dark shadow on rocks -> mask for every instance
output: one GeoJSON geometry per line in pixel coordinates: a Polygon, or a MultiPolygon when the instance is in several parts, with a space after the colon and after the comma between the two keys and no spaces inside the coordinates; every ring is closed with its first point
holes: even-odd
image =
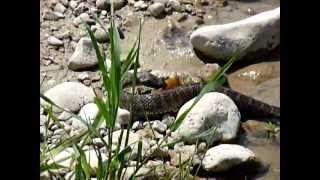
{"type": "MultiPolygon", "coordinates": [[[[237,61],[232,65],[228,71],[228,73],[231,73],[236,71],[247,66],[258,63],[265,62],[270,62],[279,61],[280,59],[280,44],[279,46],[270,52],[258,52],[248,55],[250,56],[246,58],[239,61],[237,61]]],[[[201,52],[193,48],[194,52],[199,59],[205,63],[217,63],[221,66],[222,66],[227,62],[224,60],[214,59],[210,57],[207,56],[201,52]]]]}
{"type": "MultiPolygon", "coordinates": [[[[198,178],[199,176],[199,179],[206,179],[225,180],[244,180],[255,179],[259,177],[261,177],[267,173],[269,169],[269,165],[262,165],[261,163],[257,162],[249,162],[237,166],[228,171],[219,173],[215,173],[206,171],[201,168],[197,175],[198,178]]],[[[194,171],[198,168],[196,167],[192,169],[194,171]]],[[[191,172],[194,173],[196,172],[191,172]]]]}

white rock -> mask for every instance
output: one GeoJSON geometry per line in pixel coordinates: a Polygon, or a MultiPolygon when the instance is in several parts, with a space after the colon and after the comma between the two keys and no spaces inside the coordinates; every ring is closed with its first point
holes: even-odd
{"type": "Polygon", "coordinates": [[[68,63],[68,67],[72,70],[80,70],[90,68],[96,66],[98,62],[96,56],[95,51],[91,43],[91,41],[89,38],[85,37],[83,38],[81,38],[78,43],[73,54],[70,58],[68,63]]]}
{"type": "MultiPolygon", "coordinates": [[[[65,82],[60,84],[59,84],[45,92],[44,95],[50,99],[59,106],[65,109],[69,109],[70,111],[75,112],[79,111],[82,106],[91,102],[93,102],[95,96],[94,91],[90,88],[80,83],[76,82],[65,82]]],[[[62,110],[55,107],[53,107],[53,111],[58,113],[62,110]]],[[[41,99],[41,104],[44,105],[49,105],[45,101],[41,99]]]]}
{"type": "Polygon", "coordinates": [[[74,25],[77,26],[78,26],[84,22],[89,24],[94,22],[94,20],[90,18],[89,14],[85,13],[81,13],[80,15],[73,20],[74,25]]]}
{"type": "Polygon", "coordinates": [[[148,6],[144,1],[141,0],[134,3],[134,8],[138,9],[139,10],[145,10],[149,7],[148,6]]]}
{"type": "Polygon", "coordinates": [[[205,170],[215,172],[219,172],[228,170],[231,168],[241,164],[250,161],[256,161],[257,159],[254,153],[250,150],[244,147],[239,145],[225,144],[221,144],[219,145],[211,148],[207,151],[203,160],[202,166],[205,170]]]}
{"type": "Polygon", "coordinates": [[[82,81],[88,79],[90,79],[90,76],[88,72],[81,72],[78,76],[78,80],[82,81]]]}
{"type": "MultiPolygon", "coordinates": [[[[213,127],[217,127],[216,135],[212,141],[227,141],[235,138],[237,134],[239,128],[240,122],[240,113],[237,107],[233,101],[227,96],[221,93],[215,92],[209,92],[204,95],[188,114],[180,126],[176,131],[172,133],[174,137],[184,137],[193,136],[198,134],[213,127]]],[[[178,117],[188,108],[191,106],[195,99],[194,97],[193,99],[184,104],[180,109],[177,116],[178,117]]]]}
{"type": "Polygon", "coordinates": [[[72,0],[69,2],[69,6],[71,9],[75,9],[77,7],[78,3],[77,1],[73,0],[72,0]]]}
{"type": "Polygon", "coordinates": [[[53,46],[62,46],[64,44],[63,41],[62,41],[59,39],[53,36],[52,36],[48,38],[48,44],[52,45],[53,46]]]}
{"type": "Polygon", "coordinates": [[[248,59],[256,57],[277,47],[280,43],[280,7],[275,9],[255,15],[240,21],[234,22],[228,24],[218,25],[212,25],[200,28],[193,32],[190,38],[192,44],[195,49],[212,58],[219,60],[223,60],[227,61],[237,50],[243,48],[248,47],[243,53],[241,58],[248,58],[248,59]]]}
{"type": "Polygon", "coordinates": [[[64,167],[68,167],[70,166],[72,161],[71,157],[73,153],[74,152],[72,148],[66,148],[66,149],[62,151],[53,157],[48,162],[48,164],[55,162],[55,163],[59,164],[59,165],[64,167]]]}
{"type": "Polygon", "coordinates": [[[142,127],[142,123],[138,121],[135,121],[132,125],[132,129],[135,130],[141,129],[142,127]]]}
{"type": "Polygon", "coordinates": [[[128,124],[130,117],[130,112],[128,110],[120,108],[118,108],[117,116],[116,121],[118,123],[121,125],[123,125],[128,124]]]}
{"type": "Polygon", "coordinates": [[[156,121],[153,121],[152,126],[153,129],[161,133],[164,133],[166,131],[167,127],[167,125],[158,120],[154,120],[156,121]]]}
{"type": "Polygon", "coordinates": [[[163,3],[157,2],[149,6],[148,10],[149,10],[152,16],[156,17],[160,17],[164,14],[165,6],[163,3]]]}
{"type": "Polygon", "coordinates": [[[61,13],[64,13],[66,9],[66,8],[63,4],[59,3],[58,2],[54,8],[54,11],[61,13]]]}
{"type": "MultiPolygon", "coordinates": [[[[99,111],[99,110],[96,104],[94,103],[89,103],[82,107],[79,113],[80,118],[90,124],[92,124],[97,115],[99,111]]],[[[77,134],[80,134],[88,130],[87,125],[79,119],[75,118],[70,118],[72,119],[71,132],[71,136],[73,136],[77,134]]],[[[103,123],[101,127],[104,127],[102,126],[106,124],[104,123],[103,123]]]]}
{"type": "Polygon", "coordinates": [[[81,108],[80,113],[79,111],[79,115],[82,119],[87,120],[93,121],[96,117],[98,115],[99,109],[95,103],[89,103],[87,104],[81,108]]]}
{"type": "MultiPolygon", "coordinates": [[[[74,152],[72,148],[66,148],[66,149],[62,151],[55,156],[51,159],[49,160],[48,164],[55,162],[59,165],[63,166],[64,167],[73,167],[75,163],[74,162],[76,161],[72,161],[72,156],[74,152]]],[[[92,168],[95,169],[98,167],[98,158],[96,153],[95,150],[91,149],[92,150],[86,150],[84,151],[86,158],[87,161],[92,168]]],[[[106,160],[106,156],[103,154],[101,154],[102,158],[102,160],[106,160]]],[[[95,174],[95,172],[92,172],[92,174],[95,174]]]]}
{"type": "MultiPolygon", "coordinates": [[[[142,153],[143,157],[146,153],[145,152],[150,149],[150,146],[147,140],[143,138],[137,134],[130,131],[129,134],[128,144],[133,150],[132,149],[131,159],[136,159],[138,154],[138,141],[141,140],[142,142],[142,153]]],[[[121,130],[116,130],[118,131],[113,132],[113,138],[112,142],[113,146],[112,148],[114,149],[117,147],[119,139],[121,132],[121,130]]],[[[121,142],[120,150],[124,149],[126,134],[127,134],[127,130],[123,130],[123,134],[121,142]]],[[[108,137],[104,137],[104,139],[107,143],[108,141],[108,137]]]]}

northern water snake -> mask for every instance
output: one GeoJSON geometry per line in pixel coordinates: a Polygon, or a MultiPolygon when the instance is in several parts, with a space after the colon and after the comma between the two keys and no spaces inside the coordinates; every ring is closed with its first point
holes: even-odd
{"type": "MultiPolygon", "coordinates": [[[[153,115],[162,114],[170,112],[177,112],[181,106],[189,100],[197,96],[205,85],[205,83],[197,83],[188,85],[180,86],[173,89],[166,90],[156,93],[137,95],[137,94],[133,96],[133,110],[135,114],[140,115],[153,115]]],[[[242,116],[249,117],[276,118],[280,119],[280,108],[265,103],[235,91],[230,88],[221,86],[214,91],[222,93],[230,97],[235,103],[239,109],[242,116]]],[[[165,86],[164,79],[158,78],[148,73],[143,72],[138,74],[138,83],[147,85],[159,88],[165,86]]],[[[121,96],[120,101],[120,107],[127,109],[130,109],[130,103],[132,99],[132,95],[124,92],[121,96]]],[[[129,81],[125,81],[123,85],[127,85],[129,81]]]]}

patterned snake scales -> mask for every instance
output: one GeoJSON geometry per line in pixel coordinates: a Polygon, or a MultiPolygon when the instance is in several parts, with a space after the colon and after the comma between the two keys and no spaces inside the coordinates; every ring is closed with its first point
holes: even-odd
{"type": "MultiPolygon", "coordinates": [[[[133,102],[133,112],[138,115],[157,115],[166,113],[171,112],[177,112],[181,106],[189,100],[197,96],[205,85],[204,83],[197,83],[188,85],[180,86],[173,89],[165,90],[160,92],[147,94],[138,95],[134,95],[133,102]]],[[[276,118],[279,123],[280,115],[280,108],[262,102],[253,98],[240,93],[233,90],[229,88],[221,86],[214,91],[222,93],[226,95],[232,99],[240,110],[242,116],[249,117],[276,118]]],[[[165,87],[165,82],[163,78],[159,78],[155,76],[148,72],[138,72],[137,83],[158,88],[165,87]]],[[[132,99],[132,94],[127,93],[123,92],[120,99],[120,107],[126,109],[130,109],[130,103],[132,99]]],[[[123,86],[130,84],[132,76],[131,74],[123,83],[123,86]]]]}

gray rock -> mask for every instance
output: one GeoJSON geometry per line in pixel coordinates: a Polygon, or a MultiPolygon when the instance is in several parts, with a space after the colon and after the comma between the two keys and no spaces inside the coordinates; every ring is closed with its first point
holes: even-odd
{"type": "MultiPolygon", "coordinates": [[[[80,83],[76,82],[66,82],[59,84],[45,92],[44,95],[50,99],[56,104],[65,109],[69,109],[70,111],[75,112],[79,111],[82,106],[91,102],[93,102],[95,95],[92,89],[80,83]]],[[[62,110],[55,107],[53,107],[53,111],[56,112],[61,112],[62,110]]],[[[44,105],[48,105],[48,103],[41,99],[41,104],[44,105]]]]}
{"type": "Polygon", "coordinates": [[[90,79],[90,76],[88,72],[81,72],[78,76],[78,80],[82,81],[88,79],[90,79]]]}
{"type": "Polygon", "coordinates": [[[148,3],[147,5],[144,1],[140,0],[134,3],[134,8],[138,10],[146,10],[148,7],[148,3]]]}
{"type": "Polygon", "coordinates": [[[155,3],[151,5],[150,5],[148,9],[152,16],[159,18],[160,17],[164,15],[165,5],[163,3],[157,2],[155,3]]]}
{"type": "MultiPolygon", "coordinates": [[[[110,10],[111,6],[111,1],[109,0],[97,0],[96,2],[96,6],[98,9],[105,10],[110,10]]],[[[114,5],[114,9],[117,10],[118,10],[125,6],[126,5],[126,1],[124,0],[113,0],[114,5]]]]}
{"type": "Polygon", "coordinates": [[[179,166],[180,162],[182,164],[189,160],[195,154],[197,150],[195,145],[186,145],[182,146],[176,146],[174,147],[174,151],[170,151],[169,154],[171,158],[170,163],[175,166],[179,166]],[[181,157],[181,161],[180,159],[181,157]]]}
{"type": "Polygon", "coordinates": [[[181,5],[179,1],[177,0],[169,0],[168,2],[168,6],[172,7],[174,11],[175,11],[179,12],[181,9],[181,5]]]}
{"type": "Polygon", "coordinates": [[[68,6],[69,3],[68,0],[60,0],[60,1],[64,6],[68,6]]]}
{"type": "Polygon", "coordinates": [[[132,129],[134,130],[138,130],[142,128],[143,127],[141,122],[137,121],[135,121],[132,125],[132,129]]]}
{"type": "Polygon", "coordinates": [[[257,159],[254,153],[250,150],[244,147],[239,145],[225,144],[221,144],[219,145],[211,148],[207,151],[203,160],[202,166],[205,170],[215,172],[219,172],[226,171],[234,167],[243,163],[245,163],[253,161],[253,162],[257,160],[257,159]]]}
{"type": "Polygon", "coordinates": [[[54,131],[59,129],[59,126],[56,124],[55,124],[50,128],[53,132],[54,131]]]}
{"type": "Polygon", "coordinates": [[[57,12],[64,14],[63,13],[65,12],[66,8],[63,4],[59,3],[58,2],[54,8],[54,11],[57,12]]]}
{"type": "Polygon", "coordinates": [[[98,63],[96,56],[95,51],[91,43],[91,41],[89,38],[85,37],[83,38],[81,38],[78,43],[73,54],[70,58],[68,63],[68,67],[72,70],[81,70],[90,68],[95,67],[98,63]]]}
{"type": "Polygon", "coordinates": [[[104,43],[109,42],[109,37],[105,30],[101,28],[97,28],[95,32],[94,31],[94,35],[96,39],[99,43],[104,43]]]}
{"type": "Polygon", "coordinates": [[[48,44],[54,46],[63,46],[64,43],[62,43],[64,42],[59,39],[53,36],[52,36],[48,38],[48,44]]]}
{"type": "MultiPolygon", "coordinates": [[[[215,136],[211,141],[226,141],[234,139],[236,137],[240,124],[240,113],[237,107],[233,101],[227,96],[221,93],[213,92],[209,92],[204,95],[188,114],[178,129],[174,132],[171,133],[178,137],[186,137],[193,136],[199,134],[204,131],[209,129],[215,127],[217,128],[215,136]]],[[[184,111],[191,106],[195,99],[195,97],[182,106],[179,111],[177,117],[181,116],[184,111]]]]}
{"type": "Polygon", "coordinates": [[[253,59],[266,53],[272,50],[280,44],[280,7],[275,9],[252,16],[243,20],[227,24],[219,25],[213,25],[207,26],[200,28],[193,32],[190,38],[192,44],[195,49],[205,55],[211,58],[218,60],[222,60],[226,61],[230,59],[234,54],[237,50],[244,48],[243,54],[241,54],[240,58],[253,59]]]}
{"type": "Polygon", "coordinates": [[[56,135],[60,135],[58,136],[65,134],[65,131],[62,129],[58,129],[54,131],[53,135],[55,136],[56,135]]]}
{"type": "Polygon", "coordinates": [[[62,13],[56,12],[47,11],[46,13],[45,11],[42,18],[45,20],[49,20],[56,21],[60,19],[63,19],[64,17],[64,15],[62,13]]]}
{"type": "Polygon", "coordinates": [[[98,9],[105,10],[105,9],[110,8],[110,6],[108,7],[107,0],[96,0],[96,6],[98,9]]]}
{"type": "Polygon", "coordinates": [[[69,3],[69,7],[72,9],[74,9],[78,6],[78,2],[74,0],[71,0],[69,3]]]}
{"type": "Polygon", "coordinates": [[[152,128],[157,131],[161,133],[164,133],[166,131],[167,127],[167,125],[158,120],[154,121],[152,124],[152,128]]]}
{"type": "Polygon", "coordinates": [[[64,111],[58,116],[58,119],[62,121],[66,121],[72,117],[72,114],[68,112],[64,111]]]}
{"type": "Polygon", "coordinates": [[[88,24],[93,24],[96,22],[92,19],[91,19],[88,13],[82,13],[74,19],[73,22],[75,26],[78,26],[84,22],[88,24]]]}
{"type": "Polygon", "coordinates": [[[173,116],[168,115],[164,115],[162,121],[162,123],[166,124],[168,128],[175,120],[175,117],[173,116]]]}

